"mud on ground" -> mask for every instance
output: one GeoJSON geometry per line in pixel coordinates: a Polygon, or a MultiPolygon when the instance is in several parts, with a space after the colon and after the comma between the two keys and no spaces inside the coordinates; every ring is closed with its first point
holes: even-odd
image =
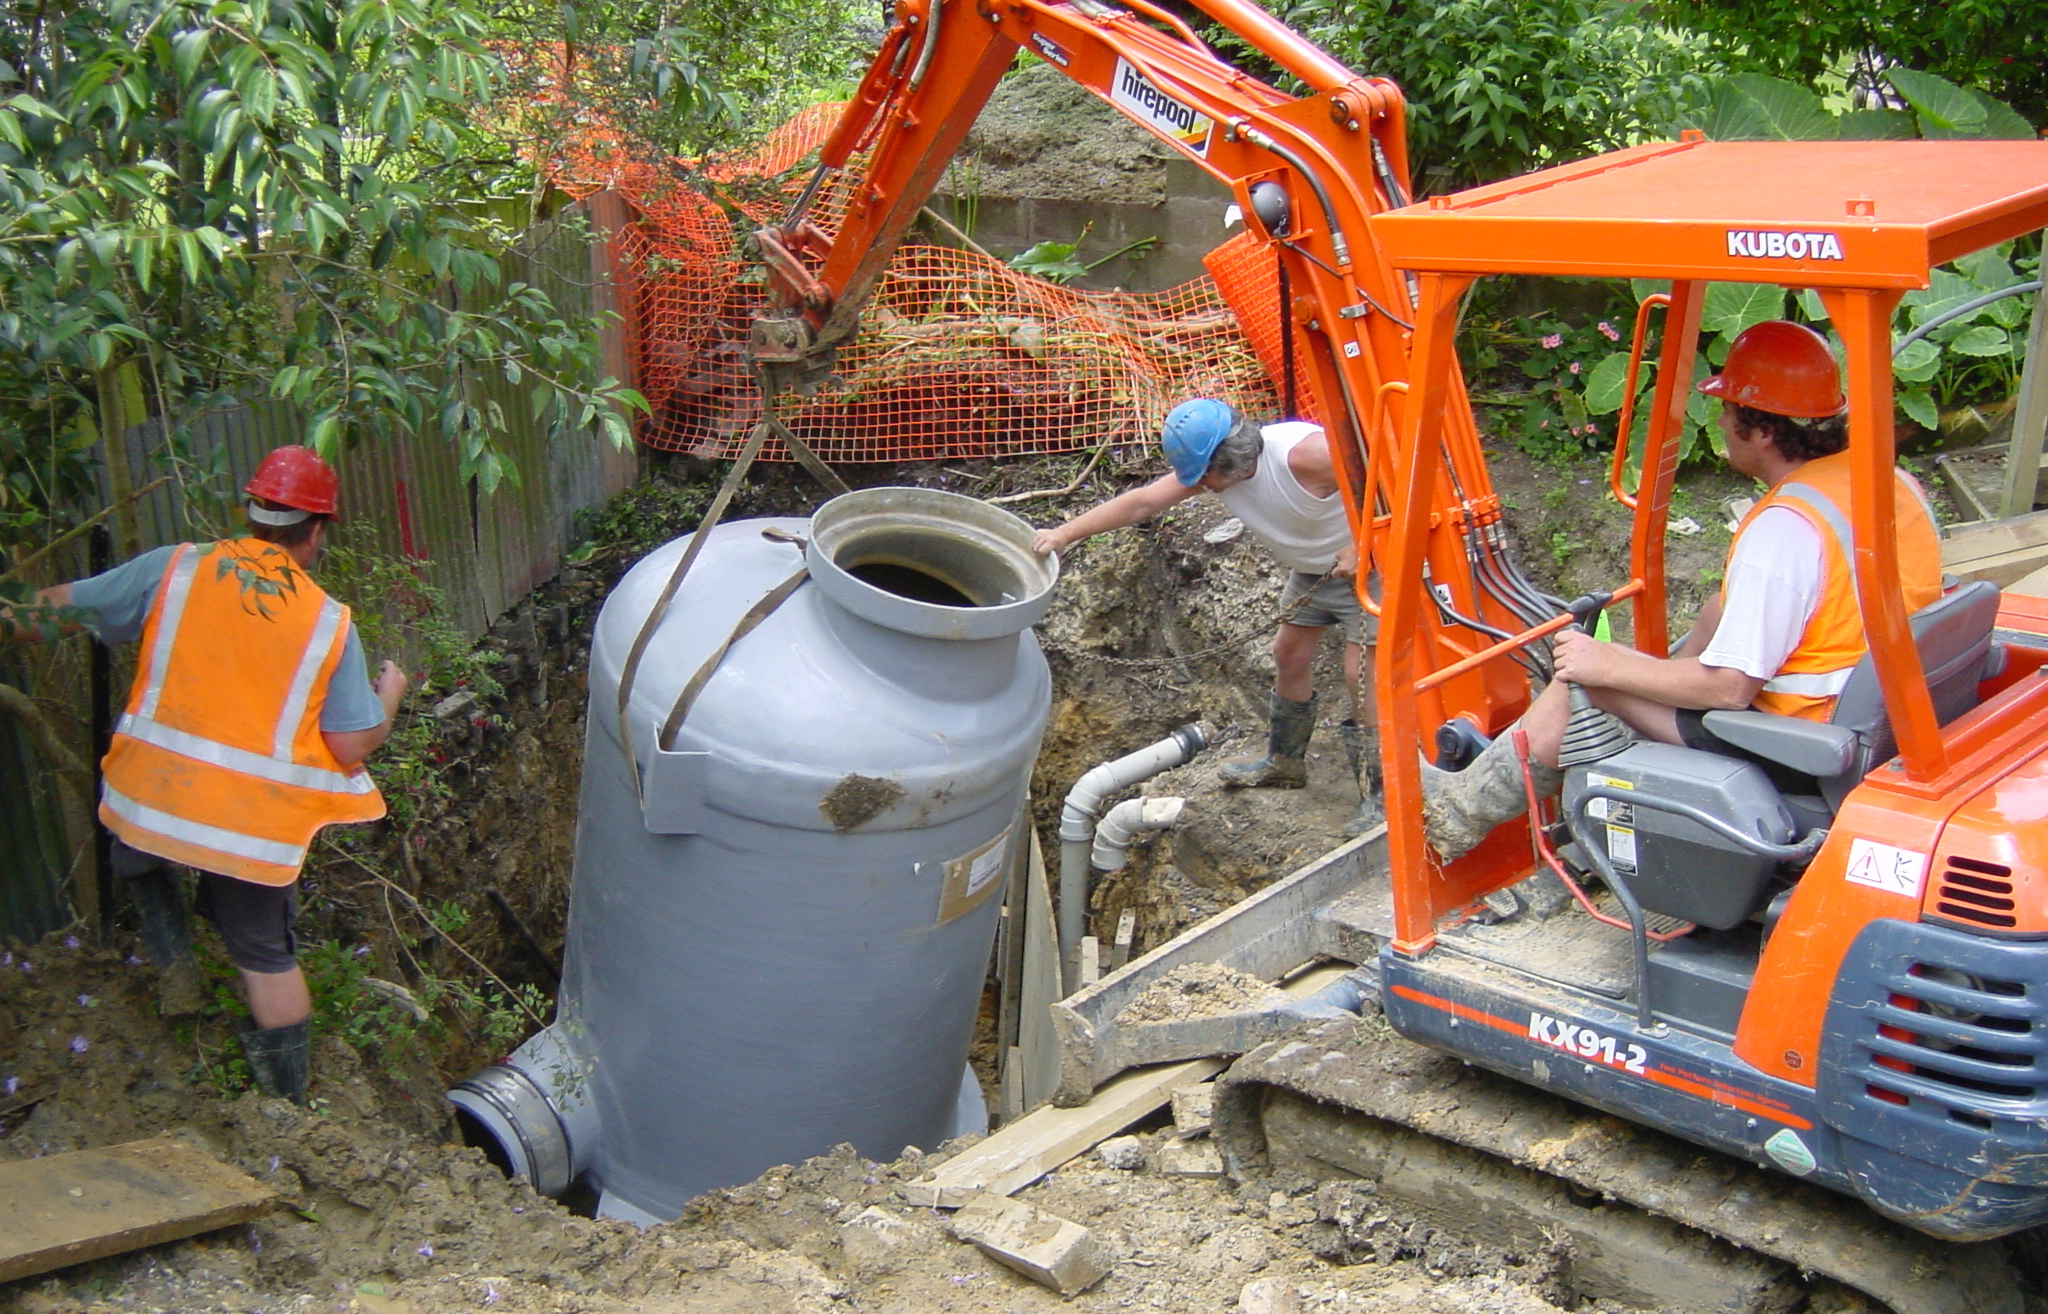
{"type": "MultiPolygon", "coordinates": [[[[162,1020],[130,936],[100,950],[81,927],[0,962],[0,1160],[177,1133],[276,1188],[289,1205],[256,1223],[0,1287],[0,1311],[224,1310],[791,1311],[826,1310],[1231,1309],[1245,1283],[1264,1277],[1301,1289],[1308,1310],[1532,1311],[1553,1308],[1555,1256],[1499,1254],[1379,1209],[1365,1188],[1247,1186],[1113,1169],[1088,1155],[1022,1197],[1103,1232],[1121,1259],[1101,1285],[1066,1303],[945,1236],[940,1216],[901,1205],[894,1188],[932,1161],[874,1165],[841,1152],[701,1200],[676,1224],[646,1231],[580,1217],[499,1176],[477,1152],[452,1146],[441,1089],[493,1055],[490,1037],[457,1026],[438,1044],[416,1047],[319,1039],[311,1112],[231,1090],[232,1018],[218,1010],[194,1025],[162,1020]]],[[[1042,629],[1058,693],[1036,786],[1044,826],[1080,772],[1199,718],[1218,732],[1217,747],[1144,789],[1191,800],[1184,826],[1134,846],[1131,866],[1100,883],[1091,906],[1093,930],[1107,936],[1126,907],[1138,912],[1140,951],[1329,849],[1360,800],[1328,725],[1343,715],[1334,641],[1325,645],[1318,681],[1325,698],[1304,791],[1222,791],[1214,765],[1261,747],[1280,571],[1247,539],[1221,536],[1222,507],[1197,498],[1154,525],[1100,538],[1073,555],[1060,599],[1042,629]]],[[[505,697],[446,726],[450,794],[405,835],[386,831],[317,871],[308,934],[364,950],[364,971],[404,986],[461,971],[466,950],[513,984],[553,985],[548,960],[560,951],[581,740],[585,636],[606,586],[641,551],[690,523],[702,488],[672,484],[642,489],[621,513],[639,536],[616,534],[497,629],[505,697]],[[406,900],[460,910],[450,934],[422,932],[406,900]]],[[[1580,481],[1589,471],[1532,466],[1510,455],[1498,472],[1533,571],[1561,593],[1620,579],[1623,565],[1599,548],[1620,513],[1580,481]],[[1545,554],[1563,533],[1582,547],[1545,554]]],[[[906,472],[916,481],[980,494],[1065,484],[1074,466],[1051,460],[1036,466],[937,465],[906,472]]],[[[734,515],[804,510],[816,499],[799,475],[774,472],[734,515]]],[[[1151,471],[1137,465],[1064,499],[1018,504],[1027,518],[1046,524],[1151,471]]],[[[1675,576],[1693,579],[1724,550],[1711,531],[1673,563],[1675,576]]]]}

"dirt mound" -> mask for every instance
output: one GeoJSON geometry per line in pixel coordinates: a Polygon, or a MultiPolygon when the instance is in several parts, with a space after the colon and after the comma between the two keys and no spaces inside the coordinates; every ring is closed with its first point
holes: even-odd
{"type": "Polygon", "coordinates": [[[1069,200],[1100,204],[1159,205],[1167,200],[1167,165],[1174,157],[1172,150],[1050,65],[1032,64],[1004,78],[975,122],[954,175],[953,187],[985,198],[1069,200]]]}

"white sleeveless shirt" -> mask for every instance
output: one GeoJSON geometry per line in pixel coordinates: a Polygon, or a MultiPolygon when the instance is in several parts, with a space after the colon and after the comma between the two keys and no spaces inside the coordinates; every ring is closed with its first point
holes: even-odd
{"type": "Polygon", "coordinates": [[[1262,427],[1264,447],[1254,475],[1215,494],[1258,537],[1281,563],[1293,570],[1320,575],[1331,569],[1341,548],[1350,541],[1350,531],[1338,491],[1326,497],[1314,497],[1303,488],[1288,466],[1288,455],[1303,440],[1324,441],[1322,428],[1309,422],[1287,421],[1262,427]]]}

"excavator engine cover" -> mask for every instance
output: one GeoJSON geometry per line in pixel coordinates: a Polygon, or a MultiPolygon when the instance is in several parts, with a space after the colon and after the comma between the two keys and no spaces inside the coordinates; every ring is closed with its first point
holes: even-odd
{"type": "Polygon", "coordinates": [[[1575,815],[1580,797],[1592,785],[1640,794],[1642,803],[1621,803],[1602,798],[1589,799],[1586,841],[1601,844],[1616,873],[1645,909],[1722,930],[1738,925],[1754,910],[1778,864],[1776,859],[1747,850],[1682,815],[1653,806],[1659,798],[1689,805],[1773,844],[1788,844],[1796,836],[1792,816],[1764,770],[1751,762],[1655,742],[1640,742],[1607,759],[1567,769],[1564,785],[1566,816],[1575,815]]]}

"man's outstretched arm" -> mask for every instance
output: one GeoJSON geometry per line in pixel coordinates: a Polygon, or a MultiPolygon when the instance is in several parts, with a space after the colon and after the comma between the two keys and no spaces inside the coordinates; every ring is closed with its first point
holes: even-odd
{"type": "Polygon", "coordinates": [[[1181,484],[1177,476],[1169,474],[1152,482],[1124,492],[1069,520],[1057,527],[1036,531],[1033,549],[1041,554],[1065,549],[1095,534],[1140,523],[1195,495],[1202,489],[1181,484]]]}

